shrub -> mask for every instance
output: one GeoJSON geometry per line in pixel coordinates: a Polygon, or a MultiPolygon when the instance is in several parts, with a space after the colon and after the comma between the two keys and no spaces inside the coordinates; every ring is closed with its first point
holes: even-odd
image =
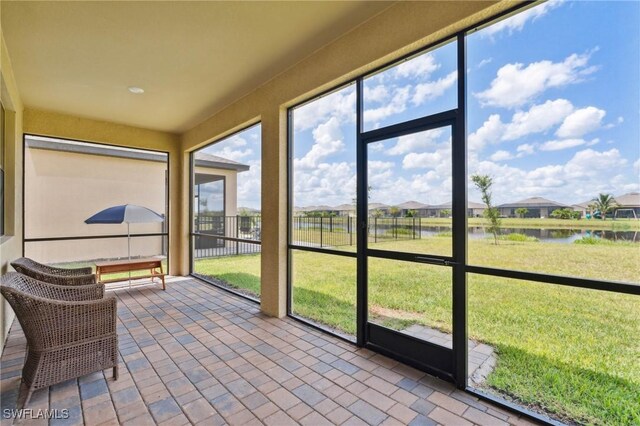
{"type": "Polygon", "coordinates": [[[524,234],[520,233],[511,233],[506,235],[500,236],[501,241],[502,240],[518,242],[536,242],[540,241],[537,238],[528,236],[524,234]]]}

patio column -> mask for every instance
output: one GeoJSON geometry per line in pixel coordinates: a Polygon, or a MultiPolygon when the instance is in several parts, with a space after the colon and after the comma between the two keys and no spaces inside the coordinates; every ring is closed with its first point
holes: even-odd
{"type": "Polygon", "coordinates": [[[286,110],[275,108],[262,112],[262,206],[261,210],[262,218],[261,284],[261,310],[268,315],[279,317],[286,315],[287,279],[287,142],[287,129],[286,110]]]}

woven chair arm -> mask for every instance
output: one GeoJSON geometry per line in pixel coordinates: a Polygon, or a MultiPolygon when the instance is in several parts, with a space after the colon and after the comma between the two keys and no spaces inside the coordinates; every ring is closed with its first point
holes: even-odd
{"type": "Polygon", "coordinates": [[[117,315],[117,299],[111,295],[98,300],[88,301],[60,301],[38,298],[39,309],[30,312],[32,317],[28,319],[32,328],[34,339],[27,343],[35,349],[42,349],[80,343],[111,335],[116,335],[117,315]]]}
{"type": "Polygon", "coordinates": [[[53,284],[68,286],[79,286],[83,285],[96,284],[96,278],[95,274],[76,275],[70,276],[65,276],[36,271],[30,271],[30,276],[41,281],[53,284]]]}
{"type": "Polygon", "coordinates": [[[44,282],[37,283],[42,287],[47,297],[55,300],[66,301],[86,301],[102,299],[104,296],[104,286],[100,284],[93,284],[72,286],[52,284],[44,282]]]}
{"type": "Polygon", "coordinates": [[[57,275],[67,276],[67,277],[83,275],[88,275],[92,274],[92,267],[72,268],[59,268],[51,266],[46,265],[47,271],[45,272],[57,275]]]}

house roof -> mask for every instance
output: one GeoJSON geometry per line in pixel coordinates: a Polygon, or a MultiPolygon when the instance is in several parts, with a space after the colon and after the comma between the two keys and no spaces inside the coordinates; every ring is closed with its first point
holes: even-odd
{"type": "Polygon", "coordinates": [[[35,136],[27,135],[25,138],[26,146],[33,149],[37,149],[84,154],[115,157],[158,162],[167,162],[168,157],[166,153],[107,145],[101,144],[67,140],[40,136],[35,136]]]}
{"type": "Polygon", "coordinates": [[[547,207],[567,207],[569,206],[550,200],[546,199],[542,197],[531,197],[511,203],[507,203],[499,205],[498,207],[503,208],[517,208],[522,207],[526,208],[547,207]]]}
{"type": "Polygon", "coordinates": [[[620,207],[640,207],[640,192],[631,192],[623,195],[614,197],[616,204],[620,207]]]}
{"type": "Polygon", "coordinates": [[[408,201],[397,205],[398,208],[403,209],[423,209],[429,207],[427,204],[422,203],[415,201],[408,201]]]}
{"type": "MultiPolygon", "coordinates": [[[[468,201],[468,205],[467,206],[468,208],[477,209],[484,209],[487,207],[483,204],[471,201],[468,201]]],[[[452,202],[448,202],[433,206],[430,206],[430,208],[435,209],[451,209],[452,207],[452,202]]]]}
{"type": "Polygon", "coordinates": [[[250,166],[231,160],[218,156],[206,153],[201,152],[197,152],[194,156],[195,160],[195,165],[202,167],[224,169],[231,170],[235,170],[239,172],[245,171],[249,170],[250,166]]]}
{"type": "Polygon", "coordinates": [[[389,205],[381,203],[370,203],[368,204],[368,208],[369,210],[378,209],[386,209],[390,207],[389,205]]]}
{"type": "Polygon", "coordinates": [[[355,211],[356,208],[355,205],[346,203],[333,207],[334,212],[335,211],[355,211]]]}

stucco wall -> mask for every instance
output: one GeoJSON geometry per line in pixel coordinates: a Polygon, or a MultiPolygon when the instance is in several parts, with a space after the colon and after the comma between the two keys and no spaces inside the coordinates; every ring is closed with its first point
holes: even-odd
{"type": "MultiPolygon", "coordinates": [[[[126,224],[85,224],[84,220],[107,207],[124,204],[133,204],[147,207],[160,214],[166,214],[166,163],[42,149],[26,148],[25,153],[25,238],[35,238],[127,234],[126,224]]],[[[127,257],[127,243],[126,239],[116,239],[26,243],[24,255],[45,263],[83,261],[127,257]]],[[[162,237],[132,238],[132,256],[148,256],[162,254],[162,237]]],[[[131,224],[131,233],[157,233],[163,230],[163,223],[131,224]]]]}
{"type": "MultiPolygon", "coordinates": [[[[22,153],[21,148],[22,134],[23,106],[18,92],[3,36],[0,28],[0,77],[1,83],[0,96],[6,112],[4,133],[5,139],[4,164],[5,178],[5,236],[0,238],[0,275],[10,270],[9,262],[13,259],[20,257],[22,248],[22,218],[21,214],[22,204],[22,194],[20,189],[22,185],[22,153]]],[[[4,349],[4,345],[7,334],[15,315],[5,299],[0,296],[0,352],[4,349]]]]}
{"type": "Polygon", "coordinates": [[[24,133],[43,136],[58,137],[67,139],[110,144],[114,145],[167,152],[169,157],[169,273],[173,275],[181,275],[188,272],[187,263],[180,257],[183,250],[188,250],[188,241],[185,235],[180,234],[182,217],[182,203],[188,203],[188,190],[186,195],[179,190],[185,171],[181,164],[182,158],[179,146],[179,137],[174,134],[156,131],[52,112],[26,108],[24,112],[24,133]]]}

